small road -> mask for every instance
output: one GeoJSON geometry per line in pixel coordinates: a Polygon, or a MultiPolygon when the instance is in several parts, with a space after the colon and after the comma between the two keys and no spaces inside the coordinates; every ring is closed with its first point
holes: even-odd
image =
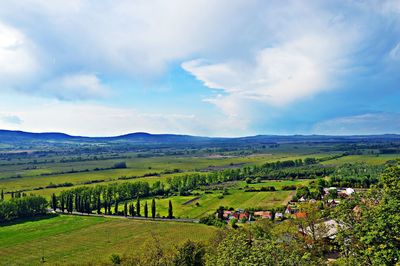
{"type": "Polygon", "coordinates": [[[65,215],[86,216],[96,217],[113,218],[127,219],[138,220],[152,221],[173,222],[194,223],[198,223],[199,221],[198,219],[180,218],[169,219],[167,218],[150,218],[134,216],[134,217],[131,216],[113,215],[98,214],[92,213],[91,214],[76,212],[68,213],[59,211],[59,210],[55,211],[51,209],[48,209],[48,212],[53,213],[65,215]]]}

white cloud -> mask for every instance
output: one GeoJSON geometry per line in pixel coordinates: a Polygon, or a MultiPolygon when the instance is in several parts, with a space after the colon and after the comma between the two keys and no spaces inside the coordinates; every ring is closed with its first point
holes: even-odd
{"type": "Polygon", "coordinates": [[[196,0],[192,1],[178,0],[165,1],[161,0],[149,1],[136,0],[108,1],[71,1],[67,4],[63,1],[53,1],[33,0],[22,2],[4,0],[1,5],[5,7],[0,10],[0,16],[9,17],[27,27],[24,29],[31,33],[33,37],[45,45],[49,42],[54,46],[45,51],[48,56],[55,59],[58,64],[72,64],[93,69],[97,71],[122,72],[137,75],[158,73],[164,70],[167,64],[205,50],[216,49],[221,43],[225,43],[234,37],[235,33],[233,28],[229,29],[221,22],[229,20],[242,9],[247,9],[250,5],[243,1],[212,1],[196,0]],[[19,9],[24,9],[24,19],[15,19],[15,14],[19,9]],[[227,37],[217,38],[211,36],[227,37]]]}
{"type": "Polygon", "coordinates": [[[254,54],[253,58],[225,61],[214,63],[208,63],[204,60],[194,60],[185,62],[181,65],[185,70],[191,73],[206,86],[212,89],[219,89],[228,95],[209,100],[227,112],[226,106],[230,107],[232,113],[243,107],[238,100],[252,100],[276,106],[284,106],[291,103],[314,95],[325,90],[332,89],[337,84],[335,80],[350,66],[348,57],[360,39],[354,27],[349,27],[344,31],[343,20],[336,20],[334,25],[326,25],[333,22],[328,16],[320,26],[317,21],[321,19],[318,14],[313,19],[318,26],[311,26],[307,18],[304,23],[300,17],[298,23],[304,25],[304,30],[297,32],[298,24],[286,24],[279,28],[279,33],[274,45],[261,49],[254,54]]]}
{"type": "Polygon", "coordinates": [[[40,66],[35,55],[34,46],[26,37],[22,32],[15,28],[5,24],[0,19],[0,86],[3,88],[9,88],[18,85],[20,86],[27,83],[33,79],[36,74],[38,74],[40,66]]]}
{"type": "Polygon", "coordinates": [[[75,74],[71,75],[66,75],[62,77],[54,79],[44,83],[41,88],[40,91],[45,94],[56,97],[61,100],[81,100],[107,97],[110,93],[109,88],[101,84],[101,82],[97,76],[92,74],[75,74]]]}
{"type": "MultiPolygon", "coordinates": [[[[233,62],[226,62],[214,64],[207,64],[197,60],[186,62],[182,64],[183,68],[196,76],[197,79],[203,81],[204,85],[213,89],[221,89],[226,93],[237,98],[259,101],[275,105],[285,105],[299,99],[329,88],[330,73],[337,62],[335,61],[326,61],[331,57],[325,53],[332,52],[335,47],[329,48],[329,40],[321,38],[310,37],[306,37],[298,40],[280,45],[282,46],[271,48],[266,48],[257,53],[253,63],[233,62]]],[[[233,98],[226,97],[222,100],[227,101],[233,98]]]]}
{"type": "Polygon", "coordinates": [[[357,115],[353,116],[341,117],[333,119],[320,122],[315,125],[313,131],[318,134],[338,134],[342,135],[357,134],[373,134],[400,133],[400,113],[367,113],[365,114],[357,115]]]}

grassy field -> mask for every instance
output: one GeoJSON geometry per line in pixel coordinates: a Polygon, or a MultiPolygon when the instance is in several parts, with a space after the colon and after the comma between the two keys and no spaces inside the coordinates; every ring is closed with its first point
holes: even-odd
{"type": "Polygon", "coordinates": [[[323,164],[328,165],[339,165],[347,163],[366,162],[364,163],[375,165],[384,164],[386,161],[400,159],[400,154],[380,154],[379,156],[373,155],[352,155],[343,157],[336,159],[325,161],[324,160],[323,164]]]}
{"type": "MultiPolygon", "coordinates": [[[[160,217],[168,215],[168,203],[170,199],[173,206],[173,212],[175,217],[184,218],[199,218],[214,213],[221,206],[246,209],[247,208],[258,208],[267,210],[276,207],[283,206],[292,194],[292,191],[259,192],[245,192],[242,190],[229,190],[230,195],[225,195],[220,199],[221,193],[205,194],[201,195],[197,200],[195,196],[175,196],[167,198],[156,199],[157,213],[160,217]],[[183,204],[191,200],[194,200],[188,204],[183,204]],[[196,203],[200,203],[197,207],[196,203]]],[[[141,199],[141,213],[143,216],[144,203],[145,199],[141,199]]],[[[150,209],[151,199],[147,199],[150,214],[150,209]]],[[[123,204],[119,204],[119,210],[123,211],[123,204]]]]}
{"type": "Polygon", "coordinates": [[[136,221],[136,220],[89,217],[67,216],[63,215],[45,219],[39,219],[0,227],[0,265],[41,265],[40,260],[43,254],[47,265],[62,264],[86,264],[91,262],[97,265],[103,262],[108,262],[111,254],[129,255],[140,251],[142,245],[155,234],[163,245],[172,247],[189,239],[196,241],[207,241],[216,229],[205,225],[170,222],[136,221]]]}
{"type": "Polygon", "coordinates": [[[248,184],[244,181],[241,181],[237,182],[240,187],[244,187],[246,186],[258,188],[263,187],[271,186],[275,187],[276,190],[280,190],[283,186],[286,186],[297,185],[295,186],[306,185],[313,180],[309,179],[299,179],[297,180],[264,180],[260,183],[248,184]]]}
{"type": "MultiPolygon", "coordinates": [[[[189,197],[172,197],[172,203],[174,207],[174,215],[183,218],[199,218],[208,214],[214,213],[220,205],[221,206],[246,209],[247,208],[251,208],[270,209],[276,207],[283,206],[291,193],[291,191],[260,192],[245,192],[242,190],[229,190],[230,195],[225,195],[220,199],[220,193],[206,194],[202,195],[199,199],[192,202],[186,205],[181,205],[194,197],[193,196],[189,197]],[[195,206],[197,201],[200,206],[195,206]]],[[[169,199],[161,199],[157,201],[158,212],[159,212],[161,216],[167,215],[168,205],[169,199]]]]}

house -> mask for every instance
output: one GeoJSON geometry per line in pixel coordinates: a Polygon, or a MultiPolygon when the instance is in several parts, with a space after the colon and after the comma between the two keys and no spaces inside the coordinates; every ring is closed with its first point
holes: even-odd
{"type": "Polygon", "coordinates": [[[276,213],[275,214],[275,219],[283,219],[284,215],[282,214],[284,213],[278,212],[276,213]]]}
{"type": "Polygon", "coordinates": [[[340,201],[333,199],[329,199],[327,203],[328,203],[329,206],[335,206],[340,203],[340,201]]]}
{"type": "Polygon", "coordinates": [[[344,198],[348,197],[348,195],[345,190],[342,190],[338,192],[338,196],[342,198],[344,198]]]}
{"type": "Polygon", "coordinates": [[[293,212],[291,206],[287,206],[286,211],[285,209],[285,214],[292,214],[293,212]]]}
{"type": "Polygon", "coordinates": [[[226,211],[226,209],[223,213],[223,218],[228,219],[230,216],[231,218],[232,212],[233,211],[226,211]]]}
{"type": "Polygon", "coordinates": [[[263,219],[272,219],[272,213],[269,211],[256,211],[255,213],[254,211],[254,216],[261,217],[263,219]]]}
{"type": "Polygon", "coordinates": [[[324,194],[329,195],[329,192],[332,191],[337,191],[339,190],[335,187],[330,187],[328,188],[324,188],[323,191],[324,189],[324,194]]]}
{"type": "Polygon", "coordinates": [[[240,213],[239,216],[238,220],[239,219],[240,220],[247,219],[248,220],[250,216],[249,217],[249,213],[245,212],[244,213],[240,213]]]}
{"type": "Polygon", "coordinates": [[[307,200],[302,196],[299,200],[299,202],[305,202],[307,200]]]}
{"type": "Polygon", "coordinates": [[[303,212],[298,212],[294,214],[295,218],[298,219],[303,219],[307,217],[307,213],[303,212]]]}
{"type": "Polygon", "coordinates": [[[318,202],[314,199],[310,199],[309,202],[314,204],[314,203],[318,202]]]}
{"type": "Polygon", "coordinates": [[[242,211],[244,210],[237,211],[231,214],[230,219],[234,219],[233,218],[240,220],[246,219],[249,220],[250,216],[251,215],[247,212],[242,211]]]}
{"type": "Polygon", "coordinates": [[[355,190],[352,188],[346,188],[345,191],[345,193],[349,196],[353,194],[354,192],[355,194],[355,190]]]}

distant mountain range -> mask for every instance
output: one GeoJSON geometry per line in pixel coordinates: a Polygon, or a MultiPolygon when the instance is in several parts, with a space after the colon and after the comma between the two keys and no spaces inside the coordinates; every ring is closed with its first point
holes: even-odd
{"type": "Polygon", "coordinates": [[[322,135],[262,135],[242,137],[227,138],[215,137],[203,137],[186,135],[164,134],[153,134],[141,132],[134,133],[110,137],[96,137],[74,136],[62,133],[35,133],[19,131],[4,130],[0,130],[0,142],[37,142],[58,141],[63,142],[68,141],[77,142],[81,141],[86,142],[129,142],[146,144],[147,143],[201,143],[222,142],[273,143],[286,143],[309,142],[326,142],[381,141],[400,141],[400,134],[367,135],[336,136],[322,135]]]}

